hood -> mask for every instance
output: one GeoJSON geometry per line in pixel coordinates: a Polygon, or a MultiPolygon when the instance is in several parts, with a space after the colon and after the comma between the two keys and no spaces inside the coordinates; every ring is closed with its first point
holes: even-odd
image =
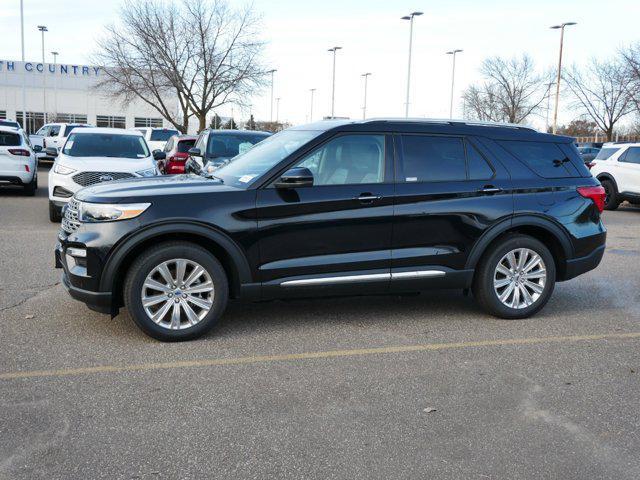
{"type": "Polygon", "coordinates": [[[178,175],[135,178],[102,183],[87,187],[77,192],[75,196],[78,200],[97,203],[120,203],[141,201],[153,197],[161,196],[165,197],[175,195],[236,191],[241,190],[235,187],[224,185],[220,180],[204,178],[198,175],[188,174],[190,175],[178,175]]]}
{"type": "Polygon", "coordinates": [[[61,164],[77,170],[84,171],[115,172],[124,172],[133,173],[155,167],[155,162],[151,157],[137,158],[107,157],[73,157],[62,154],[60,154],[56,160],[61,164]]]}

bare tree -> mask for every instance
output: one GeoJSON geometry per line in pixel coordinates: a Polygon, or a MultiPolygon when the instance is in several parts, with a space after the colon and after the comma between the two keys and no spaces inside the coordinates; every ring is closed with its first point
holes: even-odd
{"type": "Polygon", "coordinates": [[[464,100],[467,108],[475,118],[485,121],[505,121],[513,123],[521,123],[533,114],[538,113],[548,93],[546,86],[551,74],[540,74],[536,72],[533,60],[526,54],[519,58],[505,59],[498,57],[492,57],[485,60],[480,70],[484,80],[483,85],[472,85],[464,93],[464,100]]]}
{"type": "Polygon", "coordinates": [[[613,139],[614,129],[617,123],[624,117],[633,111],[632,97],[630,93],[633,86],[632,78],[623,62],[619,58],[609,59],[601,62],[593,58],[585,68],[581,69],[574,65],[571,69],[567,70],[563,76],[568,87],[575,97],[574,107],[585,112],[605,134],[609,141],[613,139]]]}
{"type": "Polygon", "coordinates": [[[631,79],[631,83],[629,91],[631,99],[635,108],[636,114],[640,115],[640,43],[639,43],[622,50],[621,55],[624,62],[627,73],[631,79]]]}
{"type": "Polygon", "coordinates": [[[160,0],[145,0],[125,3],[120,13],[120,24],[108,26],[105,35],[99,42],[93,61],[104,67],[105,77],[96,87],[125,103],[137,97],[154,108],[178,129],[186,133],[190,117],[195,116],[199,123],[199,130],[206,128],[206,118],[211,110],[229,103],[244,105],[251,94],[263,85],[265,74],[260,59],[264,44],[259,38],[259,19],[249,7],[242,10],[231,9],[226,0],[185,0],[165,2],[160,0]]]}

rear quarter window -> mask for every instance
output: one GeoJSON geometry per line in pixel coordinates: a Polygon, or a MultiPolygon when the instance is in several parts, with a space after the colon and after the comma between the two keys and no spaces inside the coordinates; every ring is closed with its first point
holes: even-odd
{"type": "Polygon", "coordinates": [[[7,132],[0,132],[0,146],[20,146],[21,142],[20,135],[15,133],[7,132]]]}
{"type": "Polygon", "coordinates": [[[498,143],[516,158],[526,165],[538,175],[545,178],[558,178],[577,177],[582,176],[574,166],[568,155],[555,143],[525,141],[498,141],[498,143]]]}

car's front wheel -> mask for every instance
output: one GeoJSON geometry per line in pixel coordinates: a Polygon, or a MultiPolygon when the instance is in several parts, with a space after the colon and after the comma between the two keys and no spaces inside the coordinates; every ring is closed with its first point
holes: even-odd
{"type": "Polygon", "coordinates": [[[152,248],[141,254],[128,271],[124,287],[124,297],[126,306],[134,322],[149,336],[162,341],[177,341],[194,339],[208,332],[218,321],[225,310],[228,297],[228,282],[225,271],[218,260],[209,252],[200,246],[186,242],[168,242],[152,248]]]}
{"type": "Polygon", "coordinates": [[[554,289],[556,273],[555,262],[548,248],[538,240],[526,235],[514,234],[506,237],[494,245],[483,257],[475,274],[473,286],[473,293],[479,304],[490,314],[507,319],[516,319],[529,317],[542,309],[549,299],[554,289]]]}

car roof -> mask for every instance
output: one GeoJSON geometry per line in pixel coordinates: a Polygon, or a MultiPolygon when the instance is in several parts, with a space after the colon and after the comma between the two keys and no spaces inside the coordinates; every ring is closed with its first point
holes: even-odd
{"type": "Polygon", "coordinates": [[[521,140],[572,143],[576,140],[569,136],[554,135],[540,132],[529,126],[517,124],[448,119],[408,118],[373,118],[364,120],[333,119],[323,120],[309,124],[292,127],[289,130],[341,131],[364,132],[418,133],[473,135],[505,140],[521,140]]]}
{"type": "Polygon", "coordinates": [[[189,140],[197,140],[197,136],[193,135],[184,134],[180,134],[178,135],[174,135],[175,139],[176,137],[178,141],[189,140]]]}
{"type": "Polygon", "coordinates": [[[209,129],[210,133],[213,133],[217,135],[228,135],[233,134],[248,135],[261,134],[267,136],[273,135],[271,132],[252,130],[248,130],[226,129],[221,130],[215,129],[209,129]]]}
{"type": "Polygon", "coordinates": [[[94,133],[103,134],[126,135],[133,135],[142,136],[142,133],[138,131],[129,130],[117,128],[97,127],[89,127],[87,128],[83,128],[76,131],[75,134],[87,134],[94,133]]]}
{"type": "Polygon", "coordinates": [[[634,147],[638,147],[640,146],[640,142],[610,142],[603,145],[603,148],[615,148],[634,147]]]}
{"type": "Polygon", "coordinates": [[[23,129],[16,129],[15,127],[7,126],[1,126],[0,124],[0,131],[5,132],[14,133],[18,133],[23,129]]]}

